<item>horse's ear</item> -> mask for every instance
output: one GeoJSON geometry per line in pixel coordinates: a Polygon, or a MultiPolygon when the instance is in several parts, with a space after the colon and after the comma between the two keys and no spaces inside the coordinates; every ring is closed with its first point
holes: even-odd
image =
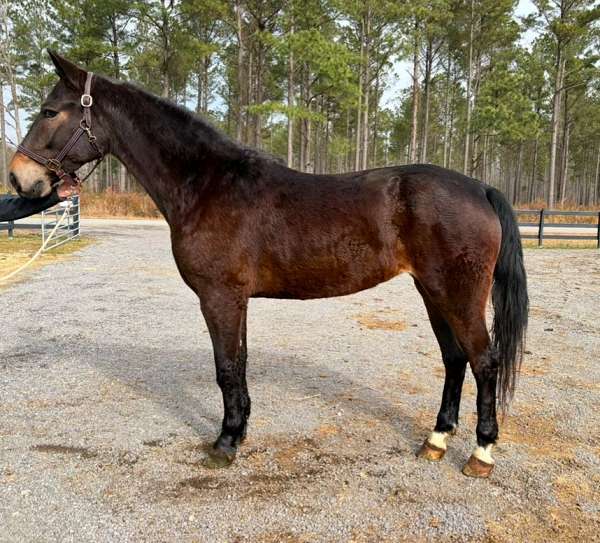
{"type": "Polygon", "coordinates": [[[56,69],[58,75],[68,86],[74,90],[83,91],[87,74],[87,72],[71,62],[52,51],[48,49],[48,53],[56,69]]]}

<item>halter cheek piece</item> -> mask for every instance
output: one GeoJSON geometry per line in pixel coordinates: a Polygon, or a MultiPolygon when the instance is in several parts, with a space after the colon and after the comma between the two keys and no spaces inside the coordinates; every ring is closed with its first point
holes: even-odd
{"type": "Polygon", "coordinates": [[[58,184],[65,180],[70,181],[76,184],[80,184],[87,179],[100,163],[104,156],[96,144],[96,139],[91,130],[91,108],[93,104],[93,99],[90,93],[92,80],[93,76],[93,72],[88,72],[85,84],[84,91],[80,100],[83,111],[83,116],[78,127],[60,152],[53,158],[47,158],[26,148],[22,145],[18,145],[17,150],[45,167],[58,176],[59,180],[58,184]],[[64,170],[62,166],[62,162],[84,133],[86,134],[88,141],[97,153],[98,157],[96,162],[88,174],[82,180],[74,173],[69,173],[64,170]]]}

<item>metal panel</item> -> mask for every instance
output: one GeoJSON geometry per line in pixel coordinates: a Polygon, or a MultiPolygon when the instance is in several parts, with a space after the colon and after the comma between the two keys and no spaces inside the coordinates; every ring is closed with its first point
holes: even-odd
{"type": "Polygon", "coordinates": [[[45,248],[46,252],[80,236],[80,213],[79,196],[74,196],[71,201],[71,205],[68,208],[62,203],[41,213],[42,221],[41,225],[42,235],[42,243],[45,244],[48,238],[61,219],[66,209],[66,215],[54,233],[52,239],[45,248]]]}

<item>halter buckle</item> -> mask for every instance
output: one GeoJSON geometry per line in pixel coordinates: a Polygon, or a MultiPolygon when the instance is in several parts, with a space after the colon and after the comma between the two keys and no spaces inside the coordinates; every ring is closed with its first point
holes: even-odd
{"type": "Polygon", "coordinates": [[[89,94],[82,94],[80,101],[82,106],[82,107],[87,108],[91,107],[93,103],[93,99],[91,95],[89,94]]]}
{"type": "Polygon", "coordinates": [[[47,169],[55,173],[57,173],[62,169],[62,165],[61,164],[58,160],[54,159],[48,159],[46,166],[47,169]]]}

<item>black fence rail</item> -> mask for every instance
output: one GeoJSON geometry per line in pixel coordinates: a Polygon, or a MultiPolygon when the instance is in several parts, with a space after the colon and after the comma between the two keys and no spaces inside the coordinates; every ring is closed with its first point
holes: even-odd
{"type": "Polygon", "coordinates": [[[592,240],[596,241],[597,247],[600,248],[600,211],[562,211],[541,209],[537,210],[525,209],[515,209],[518,220],[522,216],[536,217],[536,220],[531,222],[519,222],[519,227],[533,227],[537,228],[537,234],[525,233],[520,234],[523,239],[537,239],[539,247],[543,245],[544,240],[592,240]],[[595,218],[594,222],[583,223],[575,222],[566,223],[554,222],[547,219],[550,217],[578,217],[595,218]],[[557,230],[563,230],[563,232],[557,232],[557,230]],[[582,232],[583,228],[587,232],[582,232]],[[568,230],[565,234],[564,230],[568,230]]]}

